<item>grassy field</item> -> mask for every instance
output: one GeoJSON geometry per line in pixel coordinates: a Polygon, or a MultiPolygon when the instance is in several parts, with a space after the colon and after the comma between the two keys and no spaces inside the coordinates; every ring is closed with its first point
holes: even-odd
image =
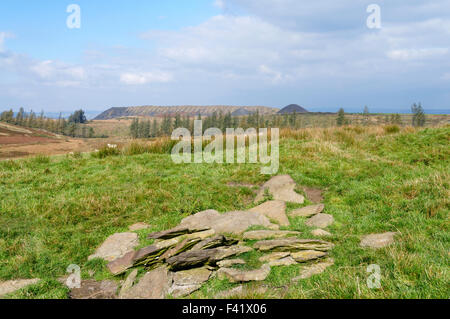
{"type": "MultiPolygon", "coordinates": [[[[329,229],[333,236],[329,239],[336,245],[331,254],[336,263],[322,274],[296,283],[291,283],[291,278],[297,276],[300,270],[298,265],[274,268],[264,284],[271,288],[265,293],[247,295],[257,298],[449,298],[449,260],[450,238],[448,218],[450,203],[449,177],[450,173],[450,127],[418,129],[392,126],[351,126],[339,128],[291,130],[282,131],[280,145],[280,174],[290,174],[299,185],[323,188],[326,212],[333,215],[336,221],[329,229]],[[395,245],[375,251],[358,247],[361,235],[386,231],[399,231],[395,245]],[[366,267],[377,263],[381,268],[381,289],[369,289],[366,284],[367,276],[366,267]]],[[[68,289],[55,279],[64,275],[68,264],[78,264],[82,269],[83,277],[89,278],[89,271],[95,271],[95,279],[111,278],[101,260],[87,261],[87,257],[111,234],[127,230],[129,225],[142,221],[153,225],[150,229],[139,232],[142,247],[150,243],[145,237],[147,233],[175,226],[186,216],[209,208],[224,211],[251,208],[255,187],[230,187],[230,182],[260,185],[271,177],[260,174],[260,166],[253,164],[173,164],[164,147],[151,149],[155,153],[107,156],[102,159],[88,154],[52,157],[41,156],[31,159],[0,162],[0,280],[23,278],[42,278],[41,282],[8,296],[12,298],[67,298],[68,289]]],[[[214,279],[190,297],[208,298],[234,285],[214,279]]],[[[291,219],[290,230],[300,230],[305,238],[312,237],[302,218],[291,219]]],[[[258,253],[252,252],[243,256],[251,267],[259,266],[258,253]]],[[[288,204],[288,210],[303,206],[288,204]]]]}

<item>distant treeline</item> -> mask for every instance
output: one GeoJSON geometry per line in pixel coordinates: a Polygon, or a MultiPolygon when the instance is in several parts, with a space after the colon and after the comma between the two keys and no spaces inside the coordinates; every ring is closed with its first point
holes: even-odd
{"type": "Polygon", "coordinates": [[[360,125],[371,125],[370,117],[376,117],[378,124],[390,124],[401,125],[406,124],[416,126],[424,126],[425,122],[425,113],[420,103],[412,106],[413,117],[411,123],[404,123],[400,114],[387,114],[384,116],[370,114],[367,105],[357,119],[349,118],[342,107],[335,118],[329,114],[323,115],[308,113],[276,114],[268,115],[260,114],[259,111],[245,116],[232,116],[231,113],[213,112],[211,116],[203,117],[199,115],[195,118],[191,117],[187,115],[183,116],[179,114],[172,116],[167,115],[161,118],[149,120],[135,118],[130,127],[130,135],[134,138],[149,138],[165,136],[170,136],[174,129],[182,127],[190,130],[193,135],[194,124],[194,120],[198,119],[203,121],[202,127],[204,131],[209,128],[220,128],[224,133],[226,128],[270,128],[272,127],[297,129],[309,127],[329,127],[355,124],[360,125]]]}
{"type": "Polygon", "coordinates": [[[87,121],[85,114],[83,110],[79,110],[73,113],[67,120],[60,115],[58,119],[46,118],[43,111],[37,116],[33,111],[25,112],[23,108],[20,108],[19,112],[15,113],[11,110],[2,112],[0,115],[0,121],[24,127],[31,128],[42,129],[54,133],[73,137],[94,138],[94,128],[84,125],[87,121]]]}

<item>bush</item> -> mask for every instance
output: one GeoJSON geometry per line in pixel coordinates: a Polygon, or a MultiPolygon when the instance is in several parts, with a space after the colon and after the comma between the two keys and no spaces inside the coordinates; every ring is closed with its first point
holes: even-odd
{"type": "Polygon", "coordinates": [[[96,152],[92,153],[92,156],[95,158],[105,158],[111,156],[115,156],[120,155],[121,151],[117,148],[112,148],[107,146],[109,145],[105,145],[96,152]]]}
{"type": "Polygon", "coordinates": [[[385,133],[389,134],[398,133],[400,130],[399,126],[395,125],[388,125],[384,127],[384,129],[385,133]]]}

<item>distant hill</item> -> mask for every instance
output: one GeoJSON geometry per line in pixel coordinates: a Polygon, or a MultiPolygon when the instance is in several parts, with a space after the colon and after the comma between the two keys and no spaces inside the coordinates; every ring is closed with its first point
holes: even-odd
{"type": "Polygon", "coordinates": [[[296,113],[309,113],[307,110],[300,106],[296,104],[291,104],[278,111],[278,114],[290,114],[295,112],[296,113]]]}
{"type": "Polygon", "coordinates": [[[225,114],[229,112],[233,113],[237,112],[238,114],[247,115],[251,113],[254,113],[258,110],[260,114],[274,114],[279,110],[275,108],[262,106],[142,106],[138,107],[114,107],[107,110],[95,117],[94,120],[105,120],[123,117],[160,117],[166,115],[173,115],[177,114],[193,116],[200,114],[203,116],[208,116],[216,112],[225,114]]]}

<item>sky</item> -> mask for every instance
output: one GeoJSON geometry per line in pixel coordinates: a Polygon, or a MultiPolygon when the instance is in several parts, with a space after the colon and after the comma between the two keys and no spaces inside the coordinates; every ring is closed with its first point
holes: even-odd
{"type": "Polygon", "coordinates": [[[361,112],[366,104],[371,112],[409,112],[412,103],[421,102],[426,111],[450,113],[450,0],[314,0],[130,0],[126,1],[110,0],[38,0],[0,1],[0,110],[24,108],[48,112],[68,112],[82,108],[90,112],[100,112],[111,107],[149,105],[257,105],[279,107],[294,103],[313,111],[336,111],[341,107],[350,112],[361,112]],[[67,22],[72,13],[66,10],[71,3],[80,7],[80,28],[69,28],[67,22]],[[373,11],[367,12],[368,6],[374,4],[380,7],[379,28],[369,28],[367,22],[373,11]]]}

